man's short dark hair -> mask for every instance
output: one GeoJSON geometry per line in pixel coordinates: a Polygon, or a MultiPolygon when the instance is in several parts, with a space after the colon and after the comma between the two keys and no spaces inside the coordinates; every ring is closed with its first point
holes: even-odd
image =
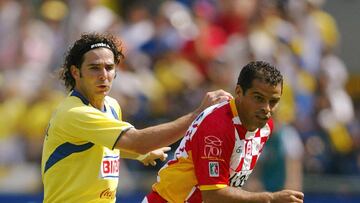
{"type": "Polygon", "coordinates": [[[73,65],[80,69],[82,64],[84,60],[84,54],[89,51],[96,48],[102,47],[109,48],[113,52],[114,56],[114,61],[116,65],[119,64],[121,58],[125,58],[122,52],[121,42],[118,38],[111,34],[87,33],[81,35],[80,39],[79,39],[71,46],[69,48],[66,54],[64,63],[60,71],[60,79],[64,81],[66,88],[70,90],[74,89],[75,85],[75,80],[72,76],[69,68],[73,65]]]}
{"type": "Polygon", "coordinates": [[[260,80],[262,82],[275,86],[279,84],[283,85],[283,77],[279,70],[270,64],[266,62],[262,61],[253,61],[244,66],[241,71],[239,75],[237,84],[242,88],[243,92],[244,95],[248,89],[252,87],[252,82],[256,79],[260,80]]]}

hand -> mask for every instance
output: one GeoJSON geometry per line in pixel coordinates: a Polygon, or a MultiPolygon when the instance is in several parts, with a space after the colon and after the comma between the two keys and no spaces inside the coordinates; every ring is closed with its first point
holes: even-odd
{"type": "Polygon", "coordinates": [[[272,198],[271,203],[288,203],[292,202],[297,203],[303,203],[304,195],[302,192],[291,190],[283,190],[281,191],[272,193],[272,198]]]}
{"type": "Polygon", "coordinates": [[[219,90],[214,91],[210,92],[207,92],[202,101],[201,104],[195,112],[198,114],[208,107],[217,103],[218,103],[232,99],[233,97],[231,94],[221,89],[219,90]]]}
{"type": "Polygon", "coordinates": [[[140,161],[146,166],[150,165],[155,166],[156,164],[156,159],[160,159],[161,161],[165,161],[168,156],[165,152],[166,152],[172,149],[169,147],[164,147],[157,149],[150,152],[145,155],[145,158],[141,159],[140,161]]]}

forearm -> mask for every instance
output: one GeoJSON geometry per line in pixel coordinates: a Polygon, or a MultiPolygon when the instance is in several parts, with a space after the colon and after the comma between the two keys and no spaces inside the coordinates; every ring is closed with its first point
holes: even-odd
{"type": "Polygon", "coordinates": [[[130,151],[135,152],[141,154],[145,154],[151,151],[174,143],[183,137],[188,127],[191,123],[197,116],[197,112],[193,112],[179,118],[171,122],[139,130],[132,129],[126,132],[121,136],[116,144],[116,148],[130,151]]]}
{"type": "Polygon", "coordinates": [[[132,152],[125,150],[120,150],[120,154],[122,159],[129,159],[136,160],[140,160],[142,156],[143,157],[147,155],[145,153],[145,155],[133,152],[132,152]]]}
{"type": "Polygon", "coordinates": [[[302,189],[303,174],[302,169],[302,160],[300,159],[293,159],[288,157],[287,159],[286,157],[286,179],[284,188],[288,189],[299,190],[301,191],[302,189]]]}
{"type": "Polygon", "coordinates": [[[272,194],[268,192],[250,192],[233,187],[228,187],[221,189],[214,191],[215,190],[207,191],[202,191],[203,197],[204,202],[207,203],[217,202],[228,203],[239,202],[256,203],[270,203],[270,202],[272,198],[272,194]]]}
{"type": "Polygon", "coordinates": [[[203,111],[206,108],[216,103],[222,102],[228,100],[232,98],[231,94],[228,93],[222,90],[216,90],[218,91],[208,92],[203,99],[199,107],[195,111],[177,119],[177,120],[167,123],[147,128],[141,130],[131,129],[121,135],[119,139],[115,145],[116,148],[121,149],[132,151],[137,153],[144,154],[158,148],[166,146],[172,144],[178,140],[184,135],[186,130],[199,113],[203,111]]]}
{"type": "Polygon", "coordinates": [[[272,193],[268,192],[249,192],[242,190],[238,188],[230,187],[225,188],[216,190],[202,191],[202,196],[205,203],[219,202],[226,203],[240,202],[253,203],[263,203],[282,202],[286,202],[303,203],[304,195],[302,192],[291,190],[284,190],[272,193]]]}

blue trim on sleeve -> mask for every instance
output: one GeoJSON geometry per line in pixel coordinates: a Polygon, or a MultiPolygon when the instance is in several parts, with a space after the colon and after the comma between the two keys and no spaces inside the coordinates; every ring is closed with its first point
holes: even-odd
{"type": "Polygon", "coordinates": [[[45,165],[44,173],[55,164],[61,160],[74,153],[82,152],[91,148],[94,144],[90,142],[81,145],[77,145],[67,142],[57,147],[55,150],[50,156],[45,165]]]}

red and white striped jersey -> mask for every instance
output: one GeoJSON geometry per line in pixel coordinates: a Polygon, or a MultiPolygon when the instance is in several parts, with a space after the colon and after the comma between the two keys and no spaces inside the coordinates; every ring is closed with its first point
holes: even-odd
{"type": "Polygon", "coordinates": [[[169,202],[201,202],[201,194],[200,190],[211,190],[223,188],[228,186],[241,187],[248,178],[252,171],[273,128],[273,123],[271,118],[265,126],[252,132],[248,131],[241,123],[240,119],[237,112],[234,99],[210,107],[205,110],[195,119],[185,135],[176,151],[173,159],[160,169],[157,182],[153,186],[153,190],[169,202]]]}

